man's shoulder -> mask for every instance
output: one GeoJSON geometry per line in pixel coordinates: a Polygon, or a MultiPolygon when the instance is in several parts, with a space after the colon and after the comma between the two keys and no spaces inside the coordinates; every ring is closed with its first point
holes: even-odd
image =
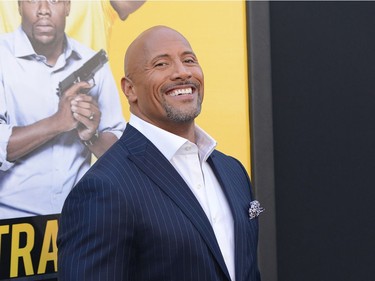
{"type": "Polygon", "coordinates": [[[92,49],[73,38],[68,36],[67,38],[68,42],[71,47],[73,51],[77,52],[83,59],[87,59],[93,56],[96,52],[92,49]]]}
{"type": "Polygon", "coordinates": [[[12,33],[6,33],[0,34],[0,47],[2,50],[6,49],[8,50],[13,49],[15,37],[14,32],[10,32],[12,33]]]}
{"type": "Polygon", "coordinates": [[[93,166],[115,166],[118,164],[128,162],[128,156],[132,154],[137,154],[142,153],[151,142],[136,129],[129,124],[127,124],[125,130],[119,140],[114,143],[97,161],[93,166]]]}
{"type": "Polygon", "coordinates": [[[117,141],[100,157],[97,160],[84,175],[83,179],[99,179],[105,181],[110,181],[114,178],[120,177],[124,176],[124,174],[129,172],[132,168],[131,162],[128,157],[129,153],[125,145],[117,141]]]}
{"type": "Polygon", "coordinates": [[[232,166],[243,167],[242,163],[236,158],[234,156],[228,155],[220,151],[215,149],[212,153],[210,157],[215,158],[216,162],[219,163],[232,166]]]}
{"type": "Polygon", "coordinates": [[[228,159],[236,159],[232,156],[228,155],[223,152],[220,151],[216,149],[214,150],[213,151],[211,155],[214,157],[216,157],[228,159]]]}
{"type": "Polygon", "coordinates": [[[14,32],[9,32],[5,33],[1,33],[0,36],[0,40],[9,40],[10,38],[14,38],[14,32]]]}

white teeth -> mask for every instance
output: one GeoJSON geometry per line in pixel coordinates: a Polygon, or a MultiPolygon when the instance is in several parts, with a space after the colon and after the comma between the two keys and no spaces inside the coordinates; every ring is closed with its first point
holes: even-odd
{"type": "Polygon", "coordinates": [[[170,93],[170,96],[174,97],[175,96],[188,94],[192,94],[192,88],[186,88],[184,89],[180,89],[174,90],[174,91],[170,93]]]}

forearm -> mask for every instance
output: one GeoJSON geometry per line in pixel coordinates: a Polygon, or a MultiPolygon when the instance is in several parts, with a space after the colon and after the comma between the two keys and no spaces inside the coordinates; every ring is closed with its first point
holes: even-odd
{"type": "Polygon", "coordinates": [[[104,154],[118,139],[117,138],[113,133],[107,132],[102,132],[104,133],[100,133],[98,139],[93,142],[93,144],[87,146],[94,155],[98,158],[104,154]]]}
{"type": "Polygon", "coordinates": [[[22,157],[33,151],[61,133],[65,131],[64,128],[57,126],[54,121],[54,117],[49,117],[27,126],[19,127],[13,127],[12,134],[11,134],[7,148],[7,161],[13,162],[22,157]]]}

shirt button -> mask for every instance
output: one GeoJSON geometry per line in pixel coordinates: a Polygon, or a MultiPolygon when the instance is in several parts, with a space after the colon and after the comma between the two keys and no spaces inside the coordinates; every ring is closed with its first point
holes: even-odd
{"type": "Polygon", "coordinates": [[[202,185],[200,184],[198,184],[197,187],[199,189],[201,189],[202,185]]]}
{"type": "Polygon", "coordinates": [[[185,151],[190,151],[191,150],[191,146],[186,146],[185,149],[185,151]]]}

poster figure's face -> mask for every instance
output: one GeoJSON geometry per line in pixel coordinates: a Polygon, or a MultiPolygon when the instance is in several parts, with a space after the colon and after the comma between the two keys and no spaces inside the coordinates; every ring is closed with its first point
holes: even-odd
{"type": "Polygon", "coordinates": [[[19,1],[19,10],[22,20],[22,27],[26,34],[29,38],[34,47],[40,45],[52,45],[55,41],[63,39],[66,20],[66,18],[69,14],[70,8],[70,1],[60,0],[26,0],[22,1],[19,1]]]}

